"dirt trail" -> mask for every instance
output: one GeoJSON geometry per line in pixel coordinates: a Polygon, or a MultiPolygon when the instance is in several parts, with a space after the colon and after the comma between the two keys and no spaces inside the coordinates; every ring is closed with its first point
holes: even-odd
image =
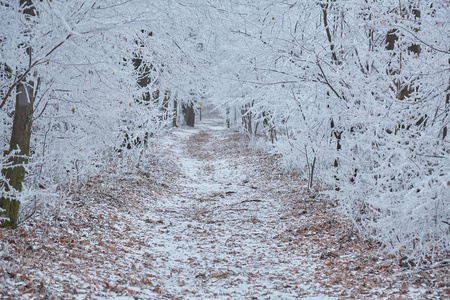
{"type": "Polygon", "coordinates": [[[193,132],[179,131],[181,147],[174,151],[182,175],[176,184],[178,190],[171,196],[167,207],[159,207],[168,230],[178,233],[169,237],[163,233],[159,238],[163,240],[169,240],[170,248],[165,244],[155,256],[167,258],[167,262],[161,262],[161,269],[168,263],[172,265],[174,271],[166,282],[165,286],[170,286],[183,296],[204,297],[218,297],[231,299],[268,297],[297,299],[301,296],[310,295],[312,265],[308,262],[307,249],[296,247],[288,241],[284,241],[280,238],[286,231],[300,226],[301,218],[297,217],[305,210],[294,206],[291,201],[293,192],[301,190],[301,183],[290,180],[277,172],[275,158],[262,153],[248,150],[243,147],[238,134],[226,131],[214,119],[205,121],[193,132]]]}
{"type": "Polygon", "coordinates": [[[394,259],[380,255],[377,244],[364,243],[334,214],[332,205],[309,193],[299,178],[285,175],[277,168],[277,157],[246,148],[241,135],[224,127],[221,118],[211,115],[194,128],[177,128],[155,142],[152,153],[143,157],[140,170],[129,168],[127,173],[112,169],[110,173],[95,178],[79,193],[70,195],[61,212],[49,224],[34,219],[15,231],[0,230],[0,295],[5,299],[363,299],[438,299],[444,296],[448,278],[446,271],[439,273],[399,270],[394,259]]]}

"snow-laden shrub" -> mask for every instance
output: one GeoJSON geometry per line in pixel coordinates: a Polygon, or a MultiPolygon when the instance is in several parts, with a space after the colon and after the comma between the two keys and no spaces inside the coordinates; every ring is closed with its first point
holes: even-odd
{"type": "Polygon", "coordinates": [[[240,98],[229,98],[226,105],[234,104],[234,110],[252,117],[252,129],[259,125],[269,137],[268,126],[262,126],[263,116],[268,114],[277,134],[272,146],[282,155],[288,167],[303,171],[310,184],[328,187],[324,192],[338,201],[340,211],[349,217],[364,237],[381,240],[391,252],[400,250],[417,255],[430,254],[434,251],[450,250],[450,156],[448,128],[450,111],[449,88],[449,45],[448,8],[432,1],[418,2],[379,1],[355,6],[347,2],[323,1],[319,3],[305,3],[288,6],[273,4],[257,11],[254,18],[233,28],[237,44],[251,50],[245,57],[241,50],[235,57],[239,64],[229,88],[240,98]]]}

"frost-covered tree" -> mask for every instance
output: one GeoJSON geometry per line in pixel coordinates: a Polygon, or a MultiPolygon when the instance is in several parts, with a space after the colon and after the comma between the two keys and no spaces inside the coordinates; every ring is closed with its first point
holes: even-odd
{"type": "MultiPolygon", "coordinates": [[[[28,67],[16,75],[11,85],[4,94],[0,107],[4,106],[15,89],[15,100],[13,121],[9,145],[9,149],[5,151],[5,157],[7,157],[7,162],[5,166],[1,171],[4,176],[4,194],[0,199],[0,208],[4,210],[4,214],[1,215],[2,226],[11,227],[16,227],[20,203],[19,201],[8,195],[11,190],[20,192],[22,189],[22,184],[25,177],[25,169],[24,164],[28,163],[28,157],[30,150],[31,129],[33,121],[33,111],[35,98],[40,81],[33,69],[34,65],[32,58],[33,48],[25,42],[17,46],[26,53],[29,58],[28,67]]],[[[23,15],[22,22],[27,25],[21,34],[25,39],[29,38],[29,28],[35,19],[36,13],[32,2],[28,0],[20,0],[19,4],[23,15]]],[[[6,76],[12,77],[12,71],[8,64],[4,63],[1,65],[6,76]]],[[[10,5],[5,4],[6,8],[10,5]]]]}
{"type": "Polygon", "coordinates": [[[449,107],[448,103],[450,31],[448,25],[449,8],[438,1],[378,1],[368,2],[325,0],[288,3],[265,1],[215,2],[215,13],[229,20],[227,39],[232,40],[232,45],[223,45],[228,59],[219,68],[228,80],[225,90],[230,91],[223,106],[227,106],[230,114],[242,119],[242,126],[249,135],[264,134],[274,143],[275,151],[282,154],[287,166],[303,171],[309,182],[309,186],[321,184],[322,190],[338,200],[341,209],[353,222],[363,236],[379,238],[393,251],[401,249],[411,253],[428,253],[437,246],[441,250],[450,248],[449,239],[450,160],[448,142],[449,107]]]}
{"type": "Polygon", "coordinates": [[[1,132],[2,150],[9,152],[2,157],[0,168],[4,170],[23,170],[21,174],[26,175],[21,189],[12,188],[7,172],[2,173],[2,196],[21,203],[22,213],[37,202],[51,204],[50,199],[64,198],[68,190],[79,187],[88,177],[102,172],[108,160],[123,143],[127,136],[134,143],[139,139],[143,141],[158,132],[169,120],[167,113],[169,94],[177,95],[178,106],[189,102],[189,91],[198,89],[205,84],[200,71],[204,62],[199,59],[198,43],[203,42],[199,22],[185,18],[194,7],[171,1],[81,1],[0,1],[0,54],[1,132]],[[33,114],[26,119],[31,123],[30,154],[17,156],[18,152],[10,151],[11,135],[14,117],[18,115],[14,99],[20,99],[26,94],[33,114]],[[10,157],[25,159],[12,167],[10,157]],[[24,93],[20,86],[25,86],[34,92],[24,93]],[[151,99],[145,99],[149,94],[151,99]]]}

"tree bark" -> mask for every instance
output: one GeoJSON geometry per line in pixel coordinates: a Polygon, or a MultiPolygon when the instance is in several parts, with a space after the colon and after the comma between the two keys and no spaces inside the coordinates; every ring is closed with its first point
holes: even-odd
{"type": "MultiPolygon", "coordinates": [[[[9,158],[10,167],[2,169],[2,172],[5,177],[6,181],[4,188],[6,192],[11,191],[11,189],[18,191],[22,191],[22,186],[26,173],[24,165],[28,163],[28,157],[30,150],[30,146],[32,122],[33,108],[36,90],[35,82],[31,81],[26,82],[25,80],[17,84],[17,91],[15,109],[9,151],[5,151],[5,155],[9,155],[15,151],[19,151],[9,158]]],[[[13,198],[1,196],[0,201],[0,207],[4,209],[0,214],[1,217],[5,217],[8,219],[1,221],[1,227],[7,227],[16,228],[17,224],[20,205],[19,201],[13,198]]],[[[32,0],[20,0],[20,6],[24,8],[24,12],[27,20],[36,15],[32,0]]],[[[32,51],[31,46],[26,49],[29,56],[31,66],[32,51]]],[[[37,79],[37,84],[40,82],[37,79]]]]}
{"type": "Polygon", "coordinates": [[[175,97],[173,103],[173,114],[172,123],[173,127],[177,127],[177,122],[178,114],[177,109],[178,111],[178,102],[175,97]]]}
{"type": "Polygon", "coordinates": [[[187,104],[189,105],[184,105],[182,106],[182,110],[184,117],[186,125],[190,127],[194,127],[195,121],[195,113],[194,109],[193,104],[187,104]]]}
{"type": "Polygon", "coordinates": [[[331,52],[332,60],[333,62],[338,63],[338,59],[335,51],[335,47],[333,43],[331,34],[328,22],[328,18],[327,15],[328,11],[327,10],[329,6],[328,2],[326,5],[322,4],[323,21],[326,32],[327,37],[329,44],[331,52]]]}
{"type": "MultiPolygon", "coordinates": [[[[10,149],[4,154],[8,155],[14,151],[19,151],[18,154],[14,154],[9,160],[11,167],[1,170],[7,181],[5,188],[6,191],[13,189],[17,191],[22,191],[22,184],[25,178],[26,171],[24,165],[28,163],[28,158],[30,147],[32,121],[34,98],[34,82],[20,82],[17,88],[17,92],[15,109],[13,122],[13,126],[10,143],[10,149]]],[[[2,227],[17,227],[17,221],[20,204],[18,200],[6,197],[0,198],[0,206],[6,211],[1,214],[10,219],[2,222],[2,227]]]]}
{"type": "Polygon", "coordinates": [[[167,120],[169,117],[169,105],[170,95],[170,91],[166,90],[164,94],[163,102],[162,102],[163,120],[167,120]]]}

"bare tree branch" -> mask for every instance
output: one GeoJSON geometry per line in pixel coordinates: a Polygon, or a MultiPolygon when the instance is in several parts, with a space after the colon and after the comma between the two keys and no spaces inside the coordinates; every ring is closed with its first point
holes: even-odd
{"type": "MultiPolygon", "coordinates": [[[[29,66],[22,75],[21,74],[18,78],[11,86],[8,90],[0,105],[1,110],[4,106],[7,100],[11,94],[14,89],[19,83],[23,81],[33,68],[37,65],[44,62],[44,59],[40,59],[36,60],[33,64],[31,61],[31,53],[30,55],[30,59],[29,66]]],[[[66,38],[66,39],[62,41],[50,50],[44,57],[45,58],[49,56],[57,49],[67,40],[71,37],[72,34],[69,34],[66,38]]]]}
{"type": "Polygon", "coordinates": [[[433,46],[428,43],[427,43],[421,39],[415,34],[409,30],[401,26],[396,26],[399,28],[405,31],[411,35],[421,43],[427,46],[435,51],[446,54],[450,54],[450,51],[446,51],[446,50],[439,49],[433,46]]]}
{"type": "Polygon", "coordinates": [[[342,100],[345,100],[342,96],[338,94],[338,93],[330,83],[327,78],[320,64],[318,58],[316,62],[326,83],[338,98],[342,100]]]}

